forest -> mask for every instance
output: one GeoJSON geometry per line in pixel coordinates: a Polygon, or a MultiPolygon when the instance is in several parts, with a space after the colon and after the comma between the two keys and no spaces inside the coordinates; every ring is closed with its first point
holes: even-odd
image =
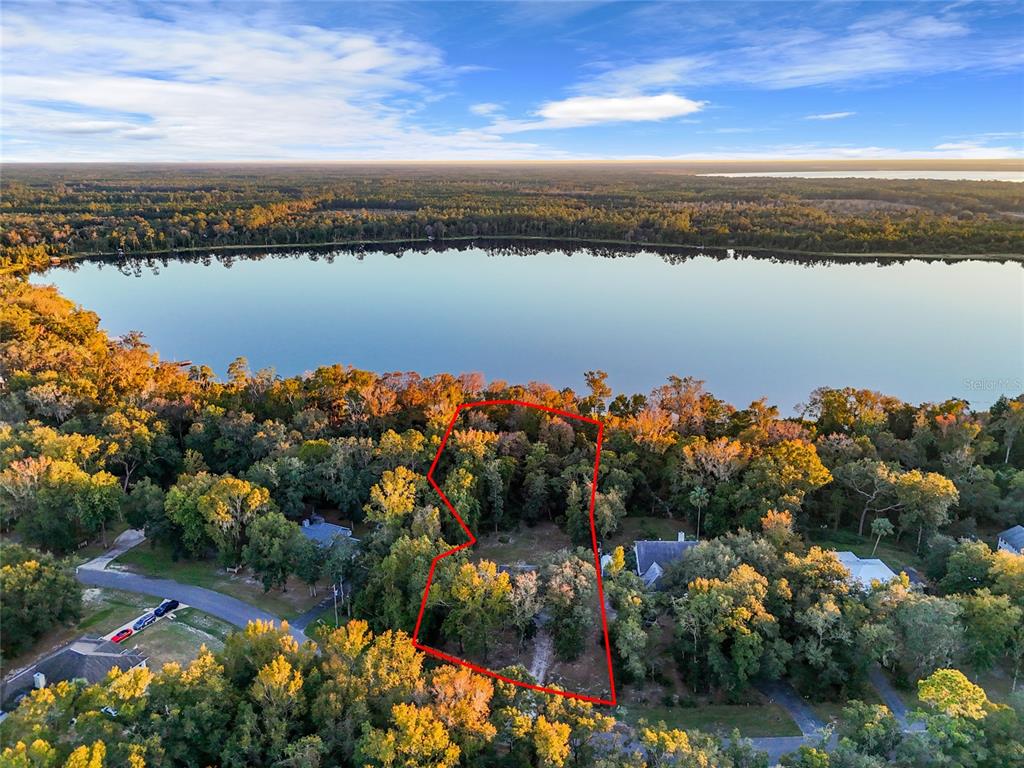
{"type": "Polygon", "coordinates": [[[751,248],[813,253],[1024,254],[1024,195],[1019,184],[1007,182],[957,182],[920,179],[903,180],[713,177],[682,164],[462,165],[286,165],[236,166],[87,165],[70,168],[54,165],[5,165],[0,185],[0,269],[42,268],[55,259],[84,254],[124,255],[210,249],[400,241],[439,242],[479,238],[542,238],[568,241],[751,248]]]}
{"type": "MultiPolygon", "coordinates": [[[[997,704],[965,674],[1000,666],[1017,682],[1024,659],[1024,558],[993,549],[994,532],[1023,521],[1024,509],[1024,393],[981,412],[962,400],[913,405],[871,390],[822,388],[810,393],[798,416],[786,417],[763,399],[740,408],[715,397],[696,379],[675,376],[648,394],[614,393],[601,370],[586,371],[581,392],[462,376],[371,372],[335,365],[290,378],[236,360],[222,378],[206,366],[162,362],[138,334],[111,339],[94,315],[48,287],[0,277],[0,576],[4,657],[23,651],[54,625],[73,622],[82,608],[66,558],[83,540],[106,540],[108,528],[125,521],[179,559],[249,569],[270,592],[295,577],[310,585],[345,583],[343,622],[322,624],[307,644],[271,624],[255,623],[189,663],[112,674],[100,685],[64,682],[33,693],[0,724],[4,766],[608,766],[766,766],[768,759],[748,742],[642,721],[633,728],[616,719],[616,710],[502,683],[424,656],[410,642],[431,560],[466,538],[424,478],[456,405],[479,399],[515,399],[587,416],[605,424],[594,523],[603,542],[636,517],[681,521],[699,535],[700,543],[667,571],[658,590],[644,589],[628,551],[616,546],[603,583],[611,607],[610,644],[620,696],[676,672],[699,701],[741,701],[757,681],[786,680],[809,699],[843,704],[837,746],[804,746],[782,760],[786,766],[1019,766],[1024,758],[1024,696],[997,704]],[[921,565],[927,588],[914,587],[905,575],[885,585],[858,588],[821,538],[827,534],[888,548],[921,565]],[[869,667],[877,664],[922,702],[919,731],[903,732],[887,707],[867,701],[869,667]],[[299,529],[310,510],[327,511],[364,529],[359,546],[317,547],[299,529]]],[[[444,490],[474,531],[507,532],[554,525],[574,544],[587,545],[596,433],[590,426],[532,409],[496,408],[460,423],[442,473],[444,490]]],[[[493,561],[460,556],[439,561],[432,608],[421,635],[475,645],[498,622],[528,639],[542,609],[556,616],[556,652],[569,660],[594,643],[594,626],[579,610],[594,567],[583,551],[566,547],[533,580],[498,573],[493,561]]],[[[169,184],[160,194],[179,205],[192,196],[169,184]]],[[[530,681],[521,663],[504,670],[511,678],[530,681]]]]}

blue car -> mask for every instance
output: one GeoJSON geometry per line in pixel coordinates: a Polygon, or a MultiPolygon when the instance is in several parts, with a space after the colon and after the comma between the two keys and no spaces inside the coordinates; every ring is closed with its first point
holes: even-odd
{"type": "Polygon", "coordinates": [[[157,620],[157,616],[153,613],[148,613],[141,617],[132,625],[132,629],[137,632],[152,624],[157,620]]]}
{"type": "Polygon", "coordinates": [[[159,607],[154,610],[154,615],[158,617],[162,616],[178,608],[180,604],[179,601],[172,599],[167,599],[159,607]]]}

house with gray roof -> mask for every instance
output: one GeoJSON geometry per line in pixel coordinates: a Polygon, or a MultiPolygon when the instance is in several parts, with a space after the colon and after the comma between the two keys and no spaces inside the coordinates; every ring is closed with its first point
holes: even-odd
{"type": "Polygon", "coordinates": [[[84,636],[3,682],[0,703],[4,710],[10,710],[32,690],[63,681],[83,680],[90,684],[102,682],[113,667],[125,671],[146,664],[146,657],[135,651],[101,638],[84,636]]]}
{"type": "Polygon", "coordinates": [[[998,537],[997,544],[998,549],[1020,555],[1024,554],[1024,526],[1020,525],[1016,525],[1000,533],[998,537]]]}
{"type": "Polygon", "coordinates": [[[313,515],[309,518],[303,520],[300,527],[303,535],[312,540],[322,547],[330,547],[338,539],[344,539],[354,543],[360,541],[352,536],[352,530],[346,527],[326,522],[322,516],[313,515]]]}
{"type": "Polygon", "coordinates": [[[868,589],[875,581],[885,585],[896,578],[896,574],[881,560],[876,558],[860,558],[851,551],[835,551],[836,558],[850,571],[849,583],[868,589]]]}
{"type": "Polygon", "coordinates": [[[687,551],[699,543],[695,540],[685,540],[685,533],[680,532],[676,541],[648,540],[639,540],[634,542],[634,550],[637,566],[637,573],[641,578],[646,586],[651,587],[663,574],[668,565],[682,558],[687,551]]]}

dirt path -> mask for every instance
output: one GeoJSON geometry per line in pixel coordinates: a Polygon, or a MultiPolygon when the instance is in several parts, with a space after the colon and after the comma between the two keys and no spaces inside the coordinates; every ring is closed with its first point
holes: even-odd
{"type": "Polygon", "coordinates": [[[534,648],[534,655],[529,670],[530,675],[536,680],[538,685],[543,685],[547,672],[552,660],[553,652],[553,642],[550,633],[544,629],[540,629],[536,637],[534,648]]]}

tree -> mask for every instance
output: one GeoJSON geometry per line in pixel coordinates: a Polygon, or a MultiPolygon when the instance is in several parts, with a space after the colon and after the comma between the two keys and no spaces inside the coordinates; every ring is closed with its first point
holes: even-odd
{"type": "Polygon", "coordinates": [[[386,526],[398,526],[407,515],[411,514],[415,507],[416,494],[422,482],[422,478],[407,468],[400,466],[393,470],[385,471],[380,480],[370,491],[370,501],[364,508],[367,520],[386,526]]]}
{"type": "Polygon", "coordinates": [[[223,561],[229,565],[236,565],[241,562],[243,549],[248,540],[248,526],[266,512],[277,511],[266,489],[226,474],[214,482],[198,499],[197,508],[205,521],[207,534],[217,546],[223,561]]]}
{"type": "Polygon", "coordinates": [[[871,532],[876,538],[871,554],[872,559],[875,555],[880,542],[883,537],[892,535],[896,530],[890,520],[886,518],[879,517],[873,520],[871,526],[871,532]]]}
{"type": "Polygon", "coordinates": [[[835,470],[835,477],[844,487],[849,489],[864,502],[859,518],[858,535],[863,535],[865,523],[869,513],[879,514],[896,510],[900,507],[900,501],[896,494],[896,483],[900,474],[898,465],[869,458],[865,458],[842,465],[835,470]]]}
{"type": "Polygon", "coordinates": [[[521,654],[524,640],[534,630],[536,617],[540,613],[542,602],[539,592],[538,574],[534,571],[527,571],[516,574],[512,579],[512,587],[510,597],[511,614],[510,621],[516,630],[518,638],[518,649],[521,654]]]}
{"type": "Polygon", "coordinates": [[[305,539],[294,522],[288,520],[279,511],[270,511],[256,518],[248,527],[248,540],[242,550],[242,560],[261,579],[265,592],[276,586],[284,589],[290,574],[294,571],[296,546],[299,539],[305,539]]]}
{"type": "Polygon", "coordinates": [[[593,565],[563,550],[554,559],[545,569],[546,587],[543,600],[552,617],[551,623],[556,654],[562,659],[567,661],[576,659],[583,652],[587,637],[594,624],[597,607],[596,590],[596,572],[593,565]]]}
{"type": "Polygon", "coordinates": [[[697,510],[696,531],[695,537],[699,540],[700,536],[700,527],[702,511],[706,508],[710,500],[710,496],[706,488],[702,485],[698,485],[690,491],[688,498],[690,504],[697,510]]]}
{"type": "Polygon", "coordinates": [[[902,509],[899,519],[901,527],[908,528],[916,525],[918,529],[917,548],[919,553],[924,530],[928,528],[934,530],[948,522],[949,509],[959,498],[958,491],[952,481],[940,474],[932,472],[923,473],[918,470],[911,470],[900,476],[896,482],[896,493],[902,509]]]}
{"type": "Polygon", "coordinates": [[[625,566],[625,554],[624,549],[621,545],[615,547],[612,552],[611,559],[605,569],[605,573],[609,576],[614,576],[621,572],[625,566]]]}
{"type": "Polygon", "coordinates": [[[1005,447],[1004,464],[1008,464],[1015,439],[1024,429],[1024,399],[1005,401],[1005,408],[1002,413],[994,422],[993,426],[1000,428],[1003,433],[1003,440],[1005,447]]]}
{"type": "MultiPolygon", "coordinates": [[[[298,535],[294,535],[289,543],[289,556],[294,574],[308,586],[310,595],[317,596],[316,584],[323,577],[328,554],[328,550],[321,546],[319,542],[309,538],[298,531],[298,535]]],[[[339,583],[334,580],[332,584],[339,583]]]]}
{"type": "Polygon", "coordinates": [[[414,704],[395,704],[391,711],[390,723],[387,728],[374,728],[368,723],[364,724],[363,736],[359,741],[357,749],[357,759],[360,765],[384,768],[454,768],[458,763],[461,751],[458,745],[452,742],[449,732],[431,708],[418,706],[414,704]]]}
{"type": "Polygon", "coordinates": [[[445,665],[436,670],[431,679],[430,687],[434,703],[434,709],[438,717],[448,730],[453,740],[467,757],[473,756],[495,737],[497,730],[489,720],[490,704],[494,689],[490,680],[464,667],[445,665]]]}
{"type": "Polygon", "coordinates": [[[66,570],[65,566],[51,556],[17,544],[0,544],[0,593],[4,596],[0,604],[0,624],[3,628],[0,638],[0,649],[5,657],[9,658],[19,653],[56,625],[72,623],[80,618],[82,607],[82,590],[76,579],[66,570]]]}
{"type": "Polygon", "coordinates": [[[207,521],[199,506],[200,499],[213,485],[216,480],[212,475],[203,472],[193,475],[183,474],[167,492],[164,504],[166,516],[181,532],[181,541],[188,553],[195,557],[201,557],[212,543],[208,530],[207,521]]]}
{"type": "Polygon", "coordinates": [[[846,741],[854,745],[859,752],[880,757],[887,757],[898,745],[902,738],[900,724],[890,710],[884,705],[868,704],[856,699],[850,701],[843,709],[837,733],[841,741],[846,741]]]}
{"type": "Polygon", "coordinates": [[[968,658],[977,669],[989,669],[1011,649],[1016,633],[1024,620],[1024,609],[1014,605],[1006,595],[994,595],[987,589],[980,589],[975,594],[960,595],[956,599],[962,609],[962,619],[965,630],[965,645],[968,658]]]}
{"type": "Polygon", "coordinates": [[[512,587],[508,573],[498,571],[495,563],[485,560],[478,563],[464,563],[456,569],[442,599],[449,608],[449,613],[444,622],[444,631],[450,637],[458,637],[461,648],[472,653],[482,653],[486,659],[489,647],[488,641],[504,623],[511,613],[511,601],[512,587]]]}
{"type": "Polygon", "coordinates": [[[984,718],[990,704],[983,689],[972,683],[961,671],[954,669],[938,669],[926,678],[918,682],[918,697],[926,705],[950,717],[961,717],[976,720],[984,718]]]}
{"type": "Polygon", "coordinates": [[[969,592],[992,585],[991,571],[995,560],[994,554],[987,544],[981,541],[962,540],[951,553],[947,561],[946,573],[941,582],[942,590],[948,594],[969,592]]]}

